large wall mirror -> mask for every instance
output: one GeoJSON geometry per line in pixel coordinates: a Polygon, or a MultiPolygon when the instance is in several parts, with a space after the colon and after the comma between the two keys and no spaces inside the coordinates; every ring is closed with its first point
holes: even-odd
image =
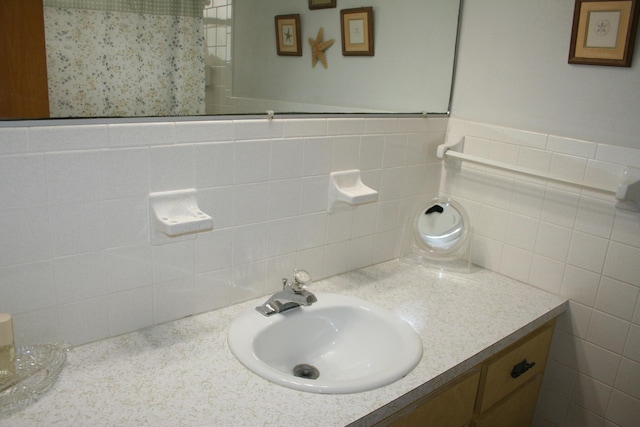
{"type": "Polygon", "coordinates": [[[404,0],[397,2],[386,0],[336,0],[336,7],[329,7],[332,1],[308,0],[138,0],[134,2],[119,0],[25,0],[4,2],[0,8],[0,119],[45,118],[179,116],[284,113],[447,113],[449,109],[460,4],[460,0],[404,0]],[[342,50],[340,10],[372,6],[373,12],[374,56],[345,56],[342,50]],[[300,15],[300,56],[277,55],[275,15],[300,15]],[[324,51],[327,67],[319,63],[312,67],[312,49],[308,39],[316,40],[321,28],[324,41],[333,39],[334,43],[324,51]]]}

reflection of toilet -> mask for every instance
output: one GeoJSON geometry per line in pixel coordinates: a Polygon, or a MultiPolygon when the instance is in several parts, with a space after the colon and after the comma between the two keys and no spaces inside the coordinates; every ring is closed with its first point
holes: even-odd
{"type": "Polygon", "coordinates": [[[410,262],[423,264],[443,270],[469,272],[471,268],[470,253],[470,246],[472,231],[467,213],[461,205],[448,198],[436,198],[423,206],[406,225],[404,235],[401,259],[410,262]]]}

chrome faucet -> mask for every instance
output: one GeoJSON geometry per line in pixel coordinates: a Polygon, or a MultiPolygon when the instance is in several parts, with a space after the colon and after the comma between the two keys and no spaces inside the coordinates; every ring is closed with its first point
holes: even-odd
{"type": "Polygon", "coordinates": [[[312,281],[308,271],[295,269],[292,282],[285,278],[282,279],[283,289],[273,295],[262,305],[255,307],[257,311],[265,316],[269,316],[273,314],[280,313],[301,306],[309,306],[317,301],[316,295],[304,289],[312,281]]]}

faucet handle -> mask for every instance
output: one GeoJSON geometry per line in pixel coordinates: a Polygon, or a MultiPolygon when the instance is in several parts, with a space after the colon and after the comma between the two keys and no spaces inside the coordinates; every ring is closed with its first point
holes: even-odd
{"type": "Polygon", "coordinates": [[[311,277],[309,273],[305,270],[298,269],[294,269],[293,282],[291,286],[294,292],[298,293],[303,291],[311,281],[311,277]]]}

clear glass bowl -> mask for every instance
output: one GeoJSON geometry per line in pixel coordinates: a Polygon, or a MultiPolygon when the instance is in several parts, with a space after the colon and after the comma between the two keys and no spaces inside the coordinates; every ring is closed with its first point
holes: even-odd
{"type": "Polygon", "coordinates": [[[16,347],[15,370],[16,374],[0,383],[0,418],[7,415],[20,410],[34,402],[48,390],[55,381],[66,360],[66,355],[69,345],[43,344],[42,345],[20,346],[16,347]]]}

